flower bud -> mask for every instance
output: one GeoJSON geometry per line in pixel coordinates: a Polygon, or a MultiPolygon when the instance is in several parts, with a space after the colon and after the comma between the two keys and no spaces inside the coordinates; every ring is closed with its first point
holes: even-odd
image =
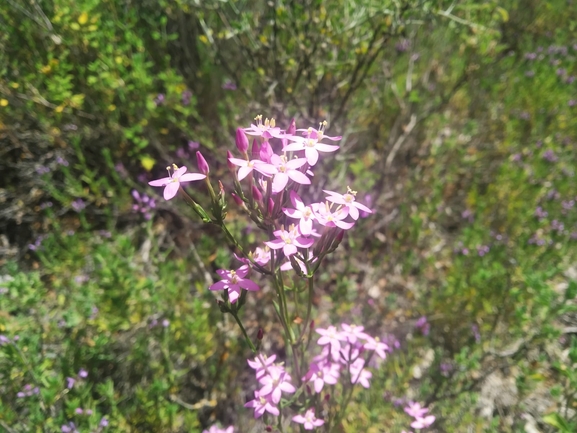
{"type": "Polygon", "coordinates": [[[247,137],[243,129],[241,128],[237,128],[236,133],[236,145],[239,151],[244,155],[245,155],[249,147],[249,142],[247,137]]]}
{"type": "Polygon", "coordinates": [[[315,319],[311,320],[309,327],[310,327],[310,330],[313,330],[315,326],[315,321],[313,320],[315,319]]]}
{"type": "Polygon", "coordinates": [[[273,151],[271,146],[269,142],[267,141],[266,141],[262,143],[259,154],[260,160],[269,163],[271,162],[271,158],[273,154],[273,151]]]}
{"type": "Polygon", "coordinates": [[[261,328],[259,328],[257,335],[257,340],[261,341],[263,339],[264,333],[263,329],[261,328]]]}
{"type": "Polygon", "coordinates": [[[233,199],[238,206],[242,206],[244,205],[244,201],[237,195],[235,193],[231,193],[231,195],[233,199]]]}
{"type": "Polygon", "coordinates": [[[254,185],[252,187],[252,195],[254,200],[258,202],[261,202],[263,197],[262,194],[258,188],[254,185]]]}
{"type": "Polygon", "coordinates": [[[227,150],[227,166],[229,170],[232,174],[236,176],[236,172],[238,167],[234,164],[230,162],[230,158],[234,158],[234,155],[229,151],[231,150],[227,150]]]}
{"type": "Polygon", "coordinates": [[[201,173],[205,175],[209,175],[209,167],[207,162],[200,152],[201,151],[197,151],[196,154],[198,167],[200,172],[201,173]]]}

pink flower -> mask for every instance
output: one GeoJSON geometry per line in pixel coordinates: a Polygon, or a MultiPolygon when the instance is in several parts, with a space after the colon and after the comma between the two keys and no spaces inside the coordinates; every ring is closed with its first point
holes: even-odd
{"type": "Polygon", "coordinates": [[[180,187],[180,183],[201,180],[207,177],[203,174],[197,173],[186,173],[187,169],[185,166],[178,168],[174,163],[171,167],[166,167],[170,176],[161,179],[150,181],[149,185],[157,187],[165,187],[163,194],[165,200],[170,200],[176,195],[180,187]],[[170,172],[172,167],[173,172],[171,176],[170,172]]]}
{"type": "Polygon", "coordinates": [[[224,269],[217,270],[217,274],[221,277],[221,281],[217,282],[210,286],[209,290],[215,291],[229,289],[228,295],[231,303],[235,303],[241,295],[241,288],[250,291],[259,291],[259,286],[251,280],[243,278],[248,274],[249,270],[248,265],[243,265],[237,270],[222,270],[224,269]]]}
{"type": "Polygon", "coordinates": [[[339,207],[333,212],[329,203],[325,202],[326,203],[315,203],[311,205],[315,215],[316,220],[322,225],[328,227],[338,227],[344,230],[348,230],[354,226],[354,223],[351,223],[343,221],[348,215],[348,207],[339,207]]]}
{"type": "Polygon", "coordinates": [[[379,337],[372,338],[370,336],[364,346],[365,350],[374,350],[377,355],[382,359],[386,359],[386,352],[390,349],[388,345],[380,341],[379,337]]]}
{"type": "Polygon", "coordinates": [[[304,235],[304,236],[308,236],[312,234],[313,226],[313,222],[315,218],[313,211],[310,206],[305,206],[304,203],[296,192],[291,190],[290,195],[291,202],[295,208],[295,209],[284,208],[282,209],[285,214],[291,218],[300,220],[298,225],[300,233],[304,235]]]}
{"type": "Polygon", "coordinates": [[[297,415],[292,418],[293,421],[297,423],[303,424],[305,430],[312,430],[323,425],[325,420],[317,419],[315,416],[314,410],[315,409],[311,408],[306,411],[304,416],[302,415],[297,415]]]}
{"type": "MultiPolygon", "coordinates": [[[[318,131],[312,128],[309,128],[304,137],[292,136],[287,136],[288,140],[293,142],[284,147],[284,151],[299,151],[304,150],[307,162],[310,166],[314,166],[318,162],[319,152],[333,152],[339,149],[339,146],[320,143],[320,141],[324,138],[322,130],[318,131]]],[[[343,137],[329,137],[325,137],[334,141],[341,139],[343,137]]]]}
{"type": "Polygon", "coordinates": [[[313,382],[315,392],[320,393],[323,388],[325,383],[331,385],[337,384],[340,373],[340,369],[339,364],[328,362],[320,364],[312,363],[309,371],[303,380],[310,382],[313,382]]]}
{"type": "Polygon", "coordinates": [[[360,383],[363,387],[368,389],[370,386],[369,380],[372,376],[371,372],[364,368],[365,362],[362,358],[358,358],[356,361],[351,364],[349,370],[351,374],[351,383],[355,384],[360,383]]]}
{"type": "Polygon", "coordinates": [[[325,194],[326,193],[330,195],[325,198],[329,201],[334,203],[343,205],[348,207],[350,216],[356,221],[359,217],[359,210],[360,210],[369,214],[373,212],[371,209],[364,205],[355,201],[356,191],[352,191],[348,186],[347,193],[343,195],[335,192],[324,190],[325,194]]]}
{"type": "Polygon", "coordinates": [[[259,391],[259,395],[264,396],[271,395],[271,400],[274,404],[278,404],[281,398],[282,392],[289,393],[294,393],[297,389],[290,383],[291,377],[281,366],[272,366],[268,368],[268,374],[260,378],[259,381],[263,386],[259,391]]]}
{"type": "Polygon", "coordinates": [[[431,425],[436,420],[435,416],[431,415],[430,415],[423,418],[417,418],[413,423],[412,421],[411,426],[415,429],[422,429],[427,427],[431,425]]]}
{"type": "Polygon", "coordinates": [[[272,233],[278,238],[264,243],[272,249],[276,250],[282,248],[284,253],[287,257],[294,254],[298,251],[298,248],[308,248],[313,245],[314,241],[313,239],[306,238],[300,235],[295,227],[290,227],[290,231],[282,230],[277,230],[272,233]]]}
{"type": "Polygon", "coordinates": [[[261,417],[265,412],[267,412],[277,417],[280,413],[278,409],[272,402],[270,396],[262,396],[258,391],[254,391],[255,399],[245,404],[244,407],[250,408],[254,408],[254,417],[257,418],[261,417]]]}
{"type": "Polygon", "coordinates": [[[366,340],[370,337],[364,332],[364,326],[350,325],[345,323],[341,324],[342,330],[341,334],[345,336],[347,340],[352,344],[356,343],[357,339],[366,340]]]}
{"type": "Polygon", "coordinates": [[[341,346],[340,342],[346,340],[346,337],[341,334],[334,326],[329,326],[327,329],[317,328],[314,330],[321,335],[321,336],[317,342],[317,344],[321,346],[330,345],[330,352],[334,360],[340,360],[340,355],[339,353],[341,346]]]}
{"type": "Polygon", "coordinates": [[[415,418],[420,418],[424,416],[428,411],[428,409],[421,406],[419,403],[415,402],[409,402],[407,407],[404,408],[404,411],[409,415],[415,418]]]}
{"type": "Polygon", "coordinates": [[[265,138],[276,137],[278,138],[282,136],[282,132],[280,128],[275,126],[275,121],[272,117],[270,120],[267,117],[263,125],[262,120],[262,114],[255,117],[256,124],[251,124],[250,128],[244,128],[244,132],[249,135],[254,136],[264,136],[265,138]]]}
{"type": "Polygon", "coordinates": [[[310,179],[303,173],[298,170],[301,167],[306,164],[306,159],[302,158],[287,160],[286,156],[279,156],[274,153],[271,157],[271,164],[278,170],[274,177],[272,187],[272,192],[277,193],[285,189],[289,179],[299,184],[307,185],[311,184],[310,179]]]}
{"type": "Polygon", "coordinates": [[[278,172],[275,167],[269,164],[263,162],[259,160],[255,160],[249,161],[237,158],[230,158],[229,156],[228,161],[231,163],[240,167],[238,171],[238,181],[242,180],[249,174],[253,171],[253,169],[257,171],[266,176],[271,176],[278,172]]]}
{"type": "Polygon", "coordinates": [[[267,374],[267,370],[269,366],[272,366],[277,356],[273,354],[273,355],[267,358],[266,355],[260,354],[253,360],[247,360],[250,367],[256,370],[256,378],[257,380],[267,374]]]}

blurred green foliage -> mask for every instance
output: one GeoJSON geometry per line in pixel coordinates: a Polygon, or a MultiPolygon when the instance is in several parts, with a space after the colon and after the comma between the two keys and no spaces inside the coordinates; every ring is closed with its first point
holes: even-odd
{"type": "MultiPolygon", "coordinates": [[[[542,431],[575,431],[575,317],[577,234],[577,149],[576,12],[564,0],[444,1],[301,0],[297,1],[90,0],[6,1],[0,7],[0,200],[1,254],[0,334],[9,340],[0,345],[0,394],[0,427],[19,432],[56,431],[71,420],[84,431],[94,431],[105,415],[113,431],[199,431],[217,419],[249,432],[251,414],[238,408],[251,388],[244,373],[246,352],[206,291],[212,268],[226,267],[231,255],[219,236],[187,219],[191,215],[177,206],[158,205],[150,222],[131,212],[133,187],[143,193],[145,182],[172,161],[190,164],[197,141],[226,188],[228,180],[222,160],[236,126],[247,125],[256,113],[276,117],[282,125],[295,115],[303,125],[327,119],[345,139],[337,161],[324,181],[329,190],[349,184],[372,197],[378,216],[363,223],[319,281],[319,296],[329,299],[334,320],[360,313],[368,327],[397,336],[401,345],[374,379],[371,391],[359,392],[343,422],[343,431],[402,431],[409,421],[394,399],[411,398],[431,405],[438,431],[523,431],[529,415],[542,431]],[[515,402],[480,417],[484,383],[496,374],[514,379],[515,402]],[[529,402],[542,387],[548,390],[546,412],[536,412],[529,402]],[[421,314],[428,318],[432,330],[426,337],[412,326],[421,314]],[[40,393],[17,398],[28,385],[40,393]],[[94,411],[90,416],[74,414],[78,407],[94,411]],[[374,283],[381,290],[376,296],[365,286],[374,283]],[[80,368],[89,372],[86,379],[77,378],[80,368]],[[74,387],[67,389],[67,377],[76,378],[74,387]]],[[[254,240],[242,217],[230,212],[235,232],[254,240]]]]}

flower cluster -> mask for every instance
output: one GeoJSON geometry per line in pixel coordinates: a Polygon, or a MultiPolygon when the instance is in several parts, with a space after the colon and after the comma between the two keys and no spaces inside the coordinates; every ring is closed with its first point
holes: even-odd
{"type": "Polygon", "coordinates": [[[213,425],[208,429],[203,431],[202,433],[234,433],[234,427],[232,426],[230,426],[227,428],[226,429],[218,427],[217,425],[213,425]]]}
{"type": "Polygon", "coordinates": [[[136,190],[132,190],[131,194],[134,200],[134,203],[132,207],[133,212],[142,214],[146,220],[150,220],[153,212],[156,207],[156,204],[154,199],[145,194],[141,194],[136,190]]]}
{"type": "Polygon", "coordinates": [[[30,384],[28,384],[24,386],[23,390],[17,393],[17,397],[20,398],[29,397],[36,394],[39,394],[40,391],[38,387],[34,387],[30,384]]]}
{"type": "Polygon", "coordinates": [[[254,399],[245,404],[245,407],[253,408],[255,419],[263,416],[265,411],[277,417],[280,413],[278,406],[281,399],[282,393],[293,393],[297,390],[291,383],[291,377],[281,363],[274,363],[276,356],[267,357],[261,354],[257,356],[254,360],[248,360],[249,366],[255,370],[257,379],[261,385],[260,389],[254,392],[254,399]]]}

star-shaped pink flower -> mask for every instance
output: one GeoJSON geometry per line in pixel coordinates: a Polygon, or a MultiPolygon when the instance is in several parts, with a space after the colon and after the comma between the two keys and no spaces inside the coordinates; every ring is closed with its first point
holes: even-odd
{"type": "Polygon", "coordinates": [[[163,195],[166,200],[172,199],[177,193],[180,187],[180,183],[201,180],[206,178],[205,174],[195,173],[186,173],[187,169],[185,166],[178,168],[174,163],[172,167],[168,167],[169,176],[161,179],[150,181],[149,185],[157,187],[165,187],[163,195]],[[171,168],[174,172],[170,175],[171,168]]]}
{"type": "Polygon", "coordinates": [[[244,289],[250,291],[259,291],[259,286],[251,280],[245,278],[250,269],[248,265],[243,265],[237,270],[222,270],[224,269],[217,270],[217,274],[221,277],[222,280],[217,282],[210,286],[209,290],[215,291],[229,289],[228,295],[231,303],[236,303],[241,294],[241,290],[244,289]]]}

